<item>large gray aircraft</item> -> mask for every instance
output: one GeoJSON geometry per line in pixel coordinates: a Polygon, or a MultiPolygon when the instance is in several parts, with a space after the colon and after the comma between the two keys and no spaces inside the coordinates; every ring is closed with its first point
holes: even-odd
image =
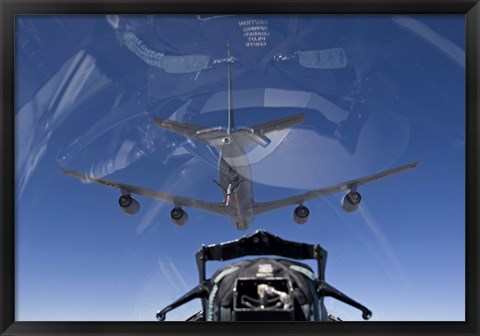
{"type": "Polygon", "coordinates": [[[220,127],[210,128],[155,117],[155,122],[159,127],[220,149],[218,165],[219,180],[215,182],[221,190],[225,199],[221,202],[209,202],[165,193],[119,182],[104,179],[62,168],[63,173],[85,180],[94,182],[120,190],[121,195],[118,201],[121,209],[125,214],[132,215],[139,211],[140,205],[138,201],[132,197],[132,194],[148,197],[171,203],[175,206],[171,211],[171,219],[174,224],[181,226],[187,222],[188,216],[183,207],[189,207],[230,217],[234,226],[239,230],[246,230],[252,223],[256,215],[293,205],[297,205],[293,212],[293,219],[298,224],[303,224],[307,222],[310,210],[303,204],[307,201],[344,191],[346,192],[341,201],[342,208],[349,213],[360,207],[361,195],[356,189],[361,185],[417,167],[418,161],[371,175],[337,184],[324,188],[315,189],[298,195],[266,202],[255,202],[253,195],[251,167],[245,149],[254,145],[268,146],[271,141],[269,137],[276,132],[291,128],[303,122],[304,118],[303,113],[256,125],[249,128],[235,128],[232,101],[231,65],[234,61],[228,48],[228,129],[220,127]]]}

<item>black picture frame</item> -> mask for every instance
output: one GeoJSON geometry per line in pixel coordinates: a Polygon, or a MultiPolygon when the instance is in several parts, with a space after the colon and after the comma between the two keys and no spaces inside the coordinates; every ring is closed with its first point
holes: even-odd
{"type": "Polygon", "coordinates": [[[477,0],[439,0],[435,1],[389,0],[300,0],[271,0],[249,1],[219,0],[202,1],[186,0],[99,1],[91,0],[74,1],[60,0],[34,1],[14,0],[0,0],[1,30],[1,59],[2,71],[0,125],[1,129],[0,148],[1,157],[0,200],[1,257],[0,262],[0,331],[1,335],[213,335],[247,334],[252,335],[348,335],[352,334],[387,335],[479,335],[480,331],[478,318],[479,290],[479,254],[478,245],[480,241],[478,226],[479,191],[478,164],[480,138],[478,113],[480,109],[479,62],[480,5],[477,0]],[[347,323],[255,322],[242,323],[232,322],[225,323],[157,322],[15,322],[15,259],[14,250],[15,201],[14,184],[14,49],[15,15],[28,14],[148,14],[156,13],[175,14],[240,13],[245,14],[398,14],[464,14],[466,18],[466,145],[466,271],[466,322],[351,322],[347,323]]]}

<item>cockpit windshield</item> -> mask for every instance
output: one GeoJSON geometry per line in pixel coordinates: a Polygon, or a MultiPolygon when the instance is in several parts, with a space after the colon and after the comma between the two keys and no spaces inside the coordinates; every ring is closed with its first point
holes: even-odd
{"type": "MultiPolygon", "coordinates": [[[[177,298],[198,283],[194,255],[202,245],[233,240],[261,229],[291,240],[320,245],[328,252],[326,279],[371,308],[374,321],[465,321],[465,19],[463,15],[67,15],[17,15],[16,20],[15,60],[16,258],[16,319],[20,321],[154,321],[156,310],[177,298]],[[412,163],[402,172],[382,173],[412,163]],[[372,179],[359,179],[381,173],[372,179]]],[[[346,320],[362,320],[356,310],[326,298],[326,309],[346,320]]],[[[183,320],[199,310],[201,303],[192,303],[168,315],[170,320],[183,320]]]]}

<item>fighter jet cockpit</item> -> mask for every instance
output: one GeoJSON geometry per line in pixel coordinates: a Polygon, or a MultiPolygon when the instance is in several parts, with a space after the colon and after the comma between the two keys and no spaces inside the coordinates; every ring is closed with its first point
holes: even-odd
{"type": "Polygon", "coordinates": [[[278,320],[379,322],[384,321],[465,321],[465,295],[465,17],[461,15],[313,15],[162,14],[126,15],[113,13],[106,15],[19,15],[15,17],[15,177],[16,319],[22,321],[150,321],[161,325],[171,321],[241,321],[278,320]],[[229,285],[220,290],[220,279],[229,285]],[[439,259],[438,251],[449,251],[439,259]]]}

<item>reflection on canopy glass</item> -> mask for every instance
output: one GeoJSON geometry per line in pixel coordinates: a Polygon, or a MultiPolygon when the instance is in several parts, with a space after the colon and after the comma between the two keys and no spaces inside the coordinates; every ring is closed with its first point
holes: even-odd
{"type": "MultiPolygon", "coordinates": [[[[325,279],[373,311],[372,321],[463,321],[465,317],[465,164],[465,21],[463,16],[384,16],[336,15],[296,16],[178,15],[36,16],[16,16],[16,139],[16,319],[22,321],[96,321],[152,321],[158,311],[199,283],[194,255],[202,245],[234,240],[262,229],[288,240],[321,245],[329,254],[325,279]]],[[[356,309],[326,297],[323,309],[345,321],[363,320],[356,309]]],[[[167,320],[184,320],[202,308],[200,302],[192,302],[168,314],[167,320]]],[[[229,263],[213,262],[207,269],[208,276],[229,263]]]]}

